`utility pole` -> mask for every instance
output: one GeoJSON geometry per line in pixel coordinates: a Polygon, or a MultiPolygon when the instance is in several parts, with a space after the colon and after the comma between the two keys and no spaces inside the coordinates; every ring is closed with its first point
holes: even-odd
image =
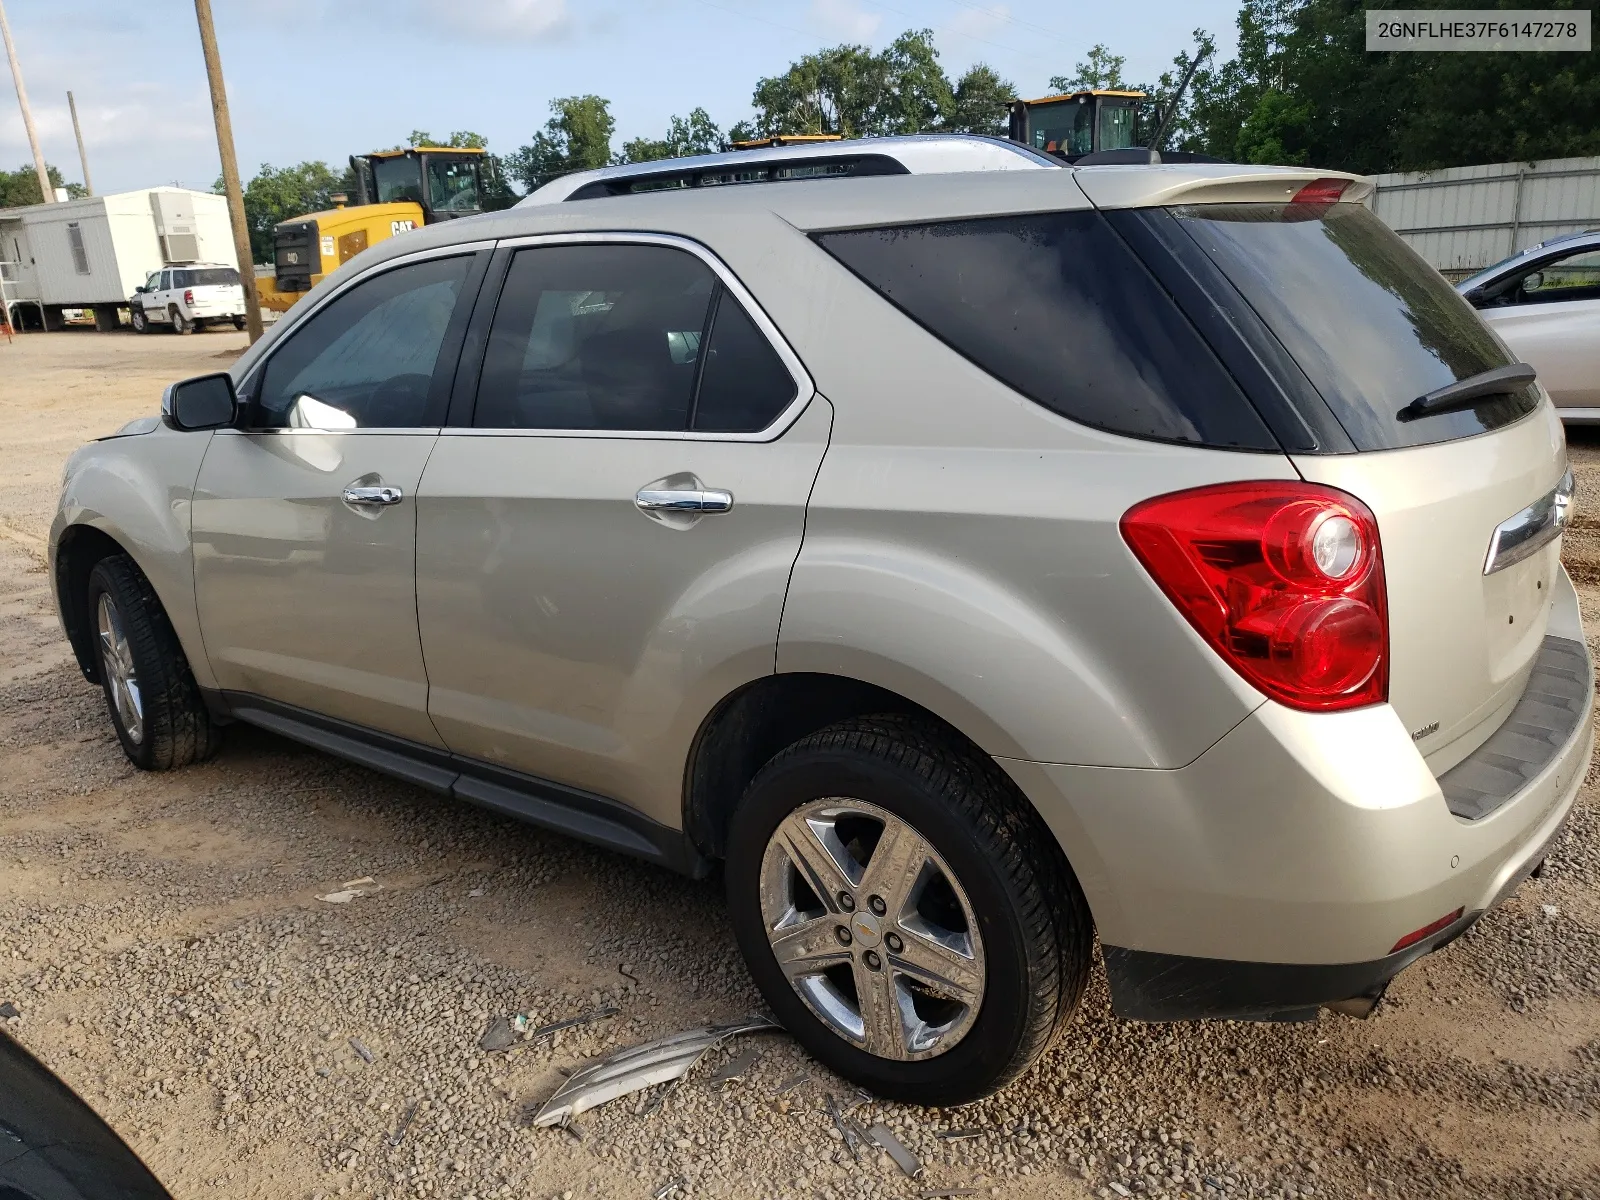
{"type": "Polygon", "coordinates": [[[233,230],[240,277],[245,299],[249,339],[252,344],[262,336],[263,329],[253,261],[223,77],[210,4],[210,0],[195,0],[195,4],[213,108],[223,180],[233,230]]]}
{"type": "Polygon", "coordinates": [[[0,0],[0,34],[3,38],[21,110],[25,130],[32,153],[44,204],[55,202],[55,195],[50,183],[46,163],[41,150],[14,44],[5,12],[3,0],[0,0]]]}
{"type": "Polygon", "coordinates": [[[67,96],[80,159],[86,194],[93,196],[93,190],[83,138],[74,99],[73,94],[69,89],[67,96]]]}

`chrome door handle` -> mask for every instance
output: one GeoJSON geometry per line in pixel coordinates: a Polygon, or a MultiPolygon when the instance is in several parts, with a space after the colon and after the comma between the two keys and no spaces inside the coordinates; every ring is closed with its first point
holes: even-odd
{"type": "Polygon", "coordinates": [[[374,505],[391,505],[399,503],[403,498],[403,490],[397,487],[384,485],[382,486],[348,486],[343,491],[342,498],[346,504],[374,505]]]}
{"type": "Polygon", "coordinates": [[[684,513],[697,515],[727,513],[733,506],[733,495],[728,491],[712,489],[646,489],[639,490],[635,498],[636,507],[647,513],[684,513]]]}

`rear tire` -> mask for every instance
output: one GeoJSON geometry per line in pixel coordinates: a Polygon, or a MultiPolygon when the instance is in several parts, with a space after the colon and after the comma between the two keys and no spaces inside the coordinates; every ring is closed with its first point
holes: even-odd
{"type": "Polygon", "coordinates": [[[170,314],[170,318],[173,330],[177,334],[184,335],[193,334],[196,324],[179,310],[173,307],[170,314]]]}
{"type": "Polygon", "coordinates": [[[931,1106],[960,1105],[991,1093],[1030,1068],[1077,1005],[1091,966],[1092,922],[1080,888],[1048,828],[993,761],[925,720],[879,715],[841,723],[800,740],[772,759],[753,779],[731,824],[725,872],[730,914],[740,946],[756,983],[779,1018],[808,1051],[836,1072],[886,1098],[931,1106]],[[885,879],[913,880],[902,893],[880,885],[885,879]],[[824,895],[829,877],[849,900],[824,895]],[[798,861],[820,847],[827,858],[798,861]]]}
{"type": "Polygon", "coordinates": [[[170,770],[211,756],[220,744],[220,731],[206,707],[176,635],[150,583],[127,555],[113,555],[101,560],[91,569],[88,585],[88,613],[109,714],[125,754],[135,766],[145,770],[170,770]]]}
{"type": "Polygon", "coordinates": [[[232,319],[234,328],[239,331],[244,331],[247,327],[247,318],[243,315],[238,315],[232,319]]]}

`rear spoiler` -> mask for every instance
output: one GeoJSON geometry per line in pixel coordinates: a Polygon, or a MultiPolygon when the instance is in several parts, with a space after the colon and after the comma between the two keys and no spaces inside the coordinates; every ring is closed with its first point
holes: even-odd
{"type": "Polygon", "coordinates": [[[1073,178],[1096,206],[1103,209],[1222,203],[1287,203],[1307,184],[1330,180],[1347,181],[1339,200],[1346,202],[1362,202],[1372,193],[1374,185],[1370,178],[1337,171],[1276,167],[1246,168],[1230,165],[1152,163],[1144,165],[1078,165],[1073,178]]]}

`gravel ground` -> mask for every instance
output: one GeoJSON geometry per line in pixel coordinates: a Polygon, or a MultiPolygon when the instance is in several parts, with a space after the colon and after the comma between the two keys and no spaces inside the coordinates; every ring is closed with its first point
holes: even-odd
{"type": "MultiPolygon", "coordinates": [[[[776,1033],[727,1045],[647,1115],[635,1096],[584,1115],[571,1130],[531,1128],[526,1117],[572,1067],[607,1049],[760,1009],[728,931],[718,890],[434,797],[255,730],[234,727],[215,761],[171,775],[142,775],[124,762],[97,691],[81,683],[58,632],[39,556],[62,459],[79,441],[153,410],[162,381],[214,368],[244,341],[230,332],[187,338],[73,334],[30,335],[0,349],[0,995],[21,1012],[4,1023],[106,1116],[179,1197],[647,1197],[678,1180],[677,1196],[880,1198],[925,1196],[1600,1197],[1600,805],[1593,774],[1545,874],[1451,947],[1405,972],[1369,1022],[1328,1015],[1311,1024],[1138,1025],[1112,1019],[1098,976],[1080,1014],[1037,1070],[996,1098],[947,1112],[866,1101],[776,1033]],[[863,1125],[886,1123],[926,1164],[914,1181],[877,1150],[850,1152],[825,1108],[829,1096],[863,1125]],[[618,1015],[498,1054],[478,1048],[492,1019],[524,1012],[536,1026],[614,1004],[618,1015]],[[716,1089],[707,1080],[718,1064],[752,1047],[763,1055],[745,1079],[716,1089]],[[337,906],[318,899],[366,875],[382,886],[337,906]]],[[[1567,550],[1591,623],[1600,617],[1600,521],[1583,520],[1567,550]]],[[[1600,442],[1573,446],[1586,496],[1600,495],[1600,442]]]]}

